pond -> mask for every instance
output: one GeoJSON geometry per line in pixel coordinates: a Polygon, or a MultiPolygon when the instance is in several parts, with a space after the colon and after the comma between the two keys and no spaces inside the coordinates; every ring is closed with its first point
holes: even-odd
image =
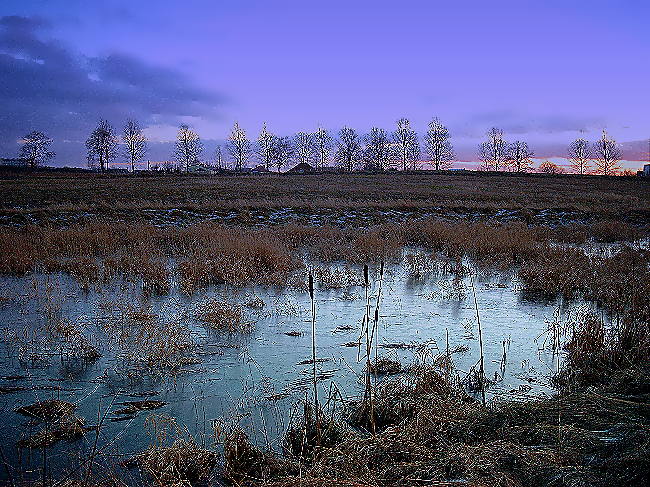
{"type": "MultiPolygon", "coordinates": [[[[188,295],[180,292],[176,283],[167,296],[143,296],[140,282],[120,279],[83,286],[65,274],[33,274],[26,277],[4,277],[0,289],[3,334],[0,369],[0,434],[4,440],[3,452],[9,463],[38,471],[41,454],[16,447],[16,443],[39,428],[15,409],[51,398],[72,402],[87,425],[102,424],[97,447],[121,460],[147,447],[153,441],[144,423],[150,413],[169,415],[191,434],[210,442],[216,426],[239,424],[258,445],[277,449],[295,406],[311,394],[311,301],[302,281],[290,288],[213,286],[188,295]],[[244,331],[229,332],[209,327],[209,312],[225,303],[237,312],[244,331]],[[129,411],[129,401],[159,401],[157,410],[129,411]],[[102,355],[91,360],[72,357],[74,351],[88,346],[102,355]],[[178,349],[178,356],[165,357],[170,349],[178,349]],[[67,345],[51,337],[68,336],[67,345]],[[161,360],[152,364],[152,355],[161,360]]],[[[525,399],[532,395],[551,394],[550,377],[558,365],[549,331],[590,305],[526,295],[513,273],[448,274],[418,264],[419,254],[407,252],[401,265],[387,266],[381,285],[377,355],[400,362],[402,368],[450,353],[461,381],[480,359],[477,308],[482,328],[489,399],[505,396],[525,399]]],[[[362,267],[340,264],[317,267],[315,292],[318,387],[321,400],[336,391],[344,398],[356,398],[363,391],[364,347],[357,346],[366,304],[362,267]]],[[[64,467],[95,447],[95,432],[89,432],[83,439],[72,442],[61,441],[50,449],[49,457],[54,469],[64,467]]],[[[380,283],[377,266],[370,266],[372,315],[380,283]]]]}

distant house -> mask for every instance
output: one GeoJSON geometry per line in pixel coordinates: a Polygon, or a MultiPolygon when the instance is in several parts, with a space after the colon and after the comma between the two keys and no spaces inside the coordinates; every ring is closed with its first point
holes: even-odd
{"type": "Polygon", "coordinates": [[[0,158],[0,165],[5,166],[26,166],[29,162],[25,159],[19,158],[0,158]]]}
{"type": "Polygon", "coordinates": [[[310,173],[314,171],[314,167],[306,163],[302,162],[287,171],[288,173],[293,174],[301,174],[310,173]]]}
{"type": "Polygon", "coordinates": [[[250,172],[254,174],[263,174],[270,173],[270,172],[264,165],[260,164],[251,169],[251,171],[250,172]]]}
{"type": "Polygon", "coordinates": [[[188,166],[188,172],[192,173],[203,174],[213,174],[219,171],[214,167],[198,161],[196,161],[188,166]]]}

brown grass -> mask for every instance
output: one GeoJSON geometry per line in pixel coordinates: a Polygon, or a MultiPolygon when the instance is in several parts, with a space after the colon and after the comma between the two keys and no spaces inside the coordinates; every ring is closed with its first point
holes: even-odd
{"type": "MultiPolygon", "coordinates": [[[[566,393],[557,398],[532,400],[525,402],[498,402],[486,408],[470,398],[436,370],[421,367],[403,381],[388,384],[377,397],[380,425],[376,435],[348,432],[336,441],[294,461],[264,454],[258,450],[255,456],[239,457],[237,462],[225,460],[230,478],[238,479],[242,485],[341,485],[404,486],[431,485],[456,485],[525,487],[553,485],[556,479],[562,478],[571,485],[636,485],[650,472],[649,454],[650,438],[647,427],[650,417],[646,404],[638,403],[639,397],[594,390],[566,393]],[[271,462],[272,468],[258,468],[271,462]]],[[[352,421],[366,425],[369,412],[353,409],[352,421]]]]}
{"type": "Polygon", "coordinates": [[[199,320],[208,326],[213,329],[225,331],[232,333],[251,333],[253,323],[245,318],[242,306],[217,299],[212,299],[199,306],[198,315],[199,320]]]}

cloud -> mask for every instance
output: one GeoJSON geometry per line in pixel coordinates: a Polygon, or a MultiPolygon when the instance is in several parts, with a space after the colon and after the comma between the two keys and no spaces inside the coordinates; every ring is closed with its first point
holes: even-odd
{"type": "Polygon", "coordinates": [[[226,96],[199,87],[180,71],[151,64],[124,53],[110,53],[105,56],[88,57],[67,47],[54,39],[43,39],[42,35],[49,25],[45,19],[34,17],[6,16],[0,18],[0,75],[3,81],[0,85],[0,148],[1,154],[11,156],[17,152],[16,140],[31,130],[42,130],[55,139],[58,164],[78,164],[84,161],[83,142],[99,118],[105,118],[119,127],[127,117],[137,118],[143,125],[164,123],[174,125],[184,117],[218,118],[221,108],[227,101],[226,96]]]}

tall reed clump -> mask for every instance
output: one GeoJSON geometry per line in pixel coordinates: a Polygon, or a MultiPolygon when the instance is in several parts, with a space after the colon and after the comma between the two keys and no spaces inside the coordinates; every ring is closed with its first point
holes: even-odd
{"type": "Polygon", "coordinates": [[[364,378],[364,393],[363,400],[360,406],[360,410],[355,413],[359,421],[368,425],[371,432],[376,434],[375,393],[377,379],[382,365],[379,360],[378,351],[378,330],[380,305],[384,272],[384,261],[380,261],[379,282],[377,293],[374,297],[375,301],[374,310],[372,304],[371,283],[369,273],[369,266],[365,264],[363,270],[363,277],[365,296],[365,311],[362,319],[359,339],[358,360],[365,359],[364,378]],[[361,348],[365,341],[365,349],[363,358],[361,348]],[[375,356],[373,365],[373,346],[375,356]],[[367,422],[360,418],[366,416],[367,422]]]}
{"type": "Polygon", "coordinates": [[[482,405],[485,406],[486,402],[485,388],[486,388],[486,379],[484,367],[484,361],[483,338],[480,316],[473,275],[470,276],[477,322],[478,326],[479,340],[479,348],[480,356],[479,360],[478,383],[480,389],[482,405]]]}
{"type": "MultiPolygon", "coordinates": [[[[316,443],[318,444],[320,440],[320,431],[319,404],[317,382],[317,367],[316,344],[316,311],[314,291],[314,280],[313,273],[310,268],[308,279],[308,285],[311,304],[311,329],[312,337],[311,350],[312,348],[313,393],[316,435],[316,443]]],[[[305,421],[307,421],[307,414],[305,414],[305,421]]]]}

